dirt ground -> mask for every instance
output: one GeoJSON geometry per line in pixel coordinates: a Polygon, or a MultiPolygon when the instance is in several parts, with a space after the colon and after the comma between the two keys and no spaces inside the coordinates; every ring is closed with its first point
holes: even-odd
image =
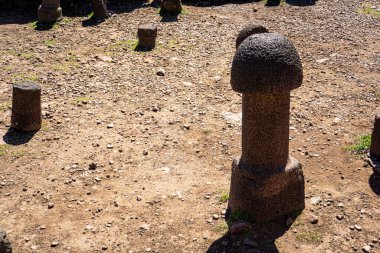
{"type": "Polygon", "coordinates": [[[346,150],[357,137],[371,133],[375,113],[380,110],[380,34],[379,1],[364,1],[318,0],[315,5],[297,6],[293,1],[269,8],[262,2],[203,7],[185,6],[185,11],[177,21],[162,20],[154,7],[138,8],[117,15],[95,26],[83,26],[84,17],[65,17],[61,23],[46,31],[35,31],[32,20],[15,15],[0,14],[0,133],[0,217],[0,224],[8,233],[15,252],[286,252],[361,252],[369,247],[370,252],[380,252],[380,179],[360,157],[346,150]],[[231,90],[230,69],[235,50],[235,39],[240,29],[249,23],[263,24],[271,31],[286,35],[293,41],[301,57],[304,69],[304,84],[291,94],[290,154],[302,163],[305,177],[306,208],[287,230],[276,237],[276,241],[260,239],[257,235],[245,242],[233,241],[227,233],[228,229],[223,217],[227,204],[232,160],[240,155],[241,124],[239,120],[241,109],[241,95],[231,90]],[[12,84],[24,80],[33,80],[42,86],[43,128],[35,134],[19,134],[10,129],[11,98],[12,84]],[[138,23],[153,22],[158,26],[158,45],[152,52],[134,52],[138,23]]]}

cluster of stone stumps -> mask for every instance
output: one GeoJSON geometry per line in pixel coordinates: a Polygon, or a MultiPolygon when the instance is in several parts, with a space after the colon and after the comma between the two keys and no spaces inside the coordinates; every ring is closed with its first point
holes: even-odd
{"type": "Polygon", "coordinates": [[[233,60],[231,74],[231,85],[233,90],[242,94],[242,152],[241,157],[233,162],[232,169],[229,205],[230,212],[244,212],[257,222],[265,222],[303,209],[305,205],[304,198],[304,179],[301,164],[294,158],[289,156],[289,129],[290,91],[301,86],[303,78],[302,64],[294,46],[287,38],[279,34],[269,32],[264,27],[252,25],[242,30],[236,41],[237,51],[233,60]]]}

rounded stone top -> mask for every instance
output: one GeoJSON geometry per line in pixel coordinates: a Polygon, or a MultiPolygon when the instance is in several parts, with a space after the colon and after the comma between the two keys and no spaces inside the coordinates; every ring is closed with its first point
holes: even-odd
{"type": "Polygon", "coordinates": [[[28,90],[33,91],[39,90],[42,88],[39,85],[31,81],[23,81],[25,82],[15,83],[13,86],[14,89],[24,90],[28,90]]]}
{"type": "Polygon", "coordinates": [[[298,54],[293,44],[289,39],[282,35],[274,33],[262,33],[253,35],[244,40],[239,47],[234,57],[231,72],[231,86],[234,91],[242,93],[267,93],[292,90],[301,86],[303,78],[303,74],[302,65],[298,54]]]}
{"type": "Polygon", "coordinates": [[[236,39],[236,50],[242,42],[248,37],[255,34],[263,33],[267,33],[269,32],[267,28],[261,25],[255,24],[248,24],[240,31],[236,39]]]}

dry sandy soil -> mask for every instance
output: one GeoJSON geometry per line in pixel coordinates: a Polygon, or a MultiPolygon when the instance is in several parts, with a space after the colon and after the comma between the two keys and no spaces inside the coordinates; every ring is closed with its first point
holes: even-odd
{"type": "Polygon", "coordinates": [[[0,20],[0,136],[0,224],[8,233],[15,252],[314,252],[361,252],[366,244],[371,252],[380,252],[380,180],[364,162],[363,158],[346,150],[360,136],[371,133],[375,112],[379,111],[380,91],[380,21],[378,13],[371,6],[380,7],[379,1],[364,1],[318,0],[315,5],[297,7],[292,0],[275,7],[267,7],[262,2],[204,7],[185,6],[185,13],[175,22],[164,22],[153,7],[139,8],[120,13],[97,26],[82,26],[83,17],[65,18],[60,24],[47,31],[36,31],[31,20],[2,12],[0,20]],[[302,59],[305,75],[303,86],[292,92],[290,132],[290,154],[303,163],[306,188],[306,208],[290,226],[274,238],[265,237],[254,231],[246,241],[235,241],[230,238],[222,213],[226,210],[232,159],[240,155],[241,128],[238,115],[241,111],[241,97],[230,88],[230,69],[235,50],[235,38],[241,27],[250,22],[263,24],[271,31],[286,35],[293,41],[302,59]],[[32,80],[40,84],[43,90],[43,128],[35,134],[19,134],[10,129],[11,95],[12,84],[23,80],[32,80]],[[157,48],[150,52],[133,51],[138,24],[148,21],[157,24],[159,32],[157,48]],[[372,14],[360,13],[371,9],[372,14]],[[164,69],[164,76],[156,75],[164,69]]]}

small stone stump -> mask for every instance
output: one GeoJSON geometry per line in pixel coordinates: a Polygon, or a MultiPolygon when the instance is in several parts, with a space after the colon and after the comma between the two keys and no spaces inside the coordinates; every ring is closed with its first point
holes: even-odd
{"type": "Polygon", "coordinates": [[[370,151],[368,160],[367,160],[369,164],[373,167],[374,171],[380,174],[380,113],[378,113],[375,117],[374,127],[372,132],[371,141],[370,151]]]}
{"type": "Polygon", "coordinates": [[[261,25],[255,24],[249,24],[243,28],[239,33],[236,40],[236,50],[242,42],[248,37],[255,34],[263,33],[267,33],[269,32],[267,28],[261,25]]]}
{"type": "Polygon", "coordinates": [[[15,84],[13,86],[12,107],[11,126],[16,129],[22,131],[36,131],[40,129],[42,120],[41,115],[41,88],[36,84],[32,82],[25,82],[21,83],[15,84]]]}
{"type": "Polygon", "coordinates": [[[162,0],[161,3],[160,8],[161,6],[161,14],[165,14],[176,15],[180,14],[182,10],[182,7],[181,0],[162,0]]]}
{"type": "Polygon", "coordinates": [[[5,231],[0,227],[0,253],[12,253],[12,247],[10,242],[5,231]]]}
{"type": "Polygon", "coordinates": [[[62,10],[60,6],[60,0],[42,0],[42,2],[38,9],[38,22],[42,24],[46,23],[46,24],[50,23],[54,23],[62,19],[62,10]]]}
{"type": "Polygon", "coordinates": [[[233,61],[231,73],[231,85],[234,91],[242,93],[242,153],[240,159],[233,161],[229,205],[230,212],[243,212],[247,214],[257,223],[261,223],[299,211],[305,207],[304,192],[304,178],[301,164],[294,158],[289,156],[289,133],[290,91],[301,86],[303,78],[302,65],[298,53],[290,40],[280,34],[270,33],[261,33],[250,36],[244,40],[238,48],[233,61]]]}
{"type": "Polygon", "coordinates": [[[156,43],[157,32],[157,28],[155,25],[151,24],[143,24],[138,27],[138,48],[151,50],[152,49],[155,47],[156,43]]]}

